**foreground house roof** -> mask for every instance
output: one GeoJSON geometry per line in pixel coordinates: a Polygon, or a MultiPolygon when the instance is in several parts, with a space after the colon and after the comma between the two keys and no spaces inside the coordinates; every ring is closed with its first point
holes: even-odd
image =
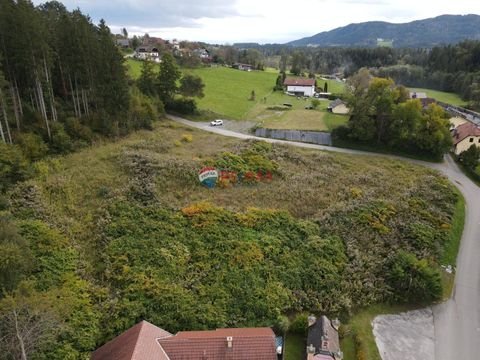
{"type": "Polygon", "coordinates": [[[142,321],[107,343],[92,353],[91,360],[143,360],[145,359],[168,360],[168,357],[158,344],[157,339],[161,339],[167,337],[171,337],[172,334],[146,321],[142,321]]]}
{"type": "Polygon", "coordinates": [[[453,139],[454,145],[456,145],[465,139],[472,136],[473,137],[480,137],[480,128],[474,124],[470,122],[461,125],[456,128],[453,133],[453,139]]]}
{"type": "Polygon", "coordinates": [[[192,331],[180,332],[174,335],[145,321],[144,320],[92,353],[92,360],[228,360],[247,360],[251,359],[262,360],[277,360],[274,332],[269,328],[255,328],[221,329],[210,331],[192,331]]]}
{"type": "Polygon", "coordinates": [[[295,78],[286,78],[284,82],[284,85],[287,86],[314,86],[315,84],[315,79],[295,78]]]}
{"type": "Polygon", "coordinates": [[[335,358],[336,355],[340,354],[340,344],[338,332],[338,323],[335,327],[330,320],[325,316],[318,318],[311,316],[307,319],[309,323],[307,341],[307,353],[310,353],[315,356],[311,359],[318,360],[323,360],[335,358]]]}
{"type": "Polygon", "coordinates": [[[220,329],[213,331],[204,331],[182,332],[172,337],[159,340],[159,343],[168,355],[171,360],[198,360],[196,359],[215,360],[225,359],[232,360],[245,360],[249,359],[264,360],[276,360],[275,335],[270,328],[245,328],[243,329],[220,329]]]}

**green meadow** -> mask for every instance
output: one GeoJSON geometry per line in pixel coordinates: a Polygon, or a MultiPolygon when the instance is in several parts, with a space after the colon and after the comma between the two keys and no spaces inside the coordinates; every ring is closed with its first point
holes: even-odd
{"type": "Polygon", "coordinates": [[[451,93],[434,90],[427,89],[421,88],[409,88],[410,91],[421,92],[422,92],[426,93],[428,97],[433,98],[438,101],[444,102],[449,104],[458,106],[462,106],[466,105],[466,102],[460,98],[460,96],[454,93],[451,93]]]}

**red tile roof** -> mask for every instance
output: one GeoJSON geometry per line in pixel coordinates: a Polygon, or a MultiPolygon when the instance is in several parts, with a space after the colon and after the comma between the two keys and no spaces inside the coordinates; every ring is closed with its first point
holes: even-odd
{"type": "Polygon", "coordinates": [[[454,145],[456,145],[465,139],[471,136],[478,137],[480,137],[480,128],[478,127],[474,124],[470,122],[461,125],[457,127],[454,131],[453,135],[453,139],[454,145]]]}
{"type": "Polygon", "coordinates": [[[295,78],[286,78],[284,82],[284,85],[287,86],[314,86],[315,84],[315,79],[295,78]]]}
{"type": "Polygon", "coordinates": [[[212,331],[203,331],[181,332],[172,337],[159,340],[159,343],[168,355],[171,360],[245,360],[249,359],[264,360],[276,360],[275,335],[270,328],[245,328],[241,329],[220,329],[212,331]],[[228,337],[231,337],[231,347],[228,346],[228,337]]]}
{"type": "Polygon", "coordinates": [[[252,360],[276,360],[275,333],[269,328],[253,328],[219,329],[211,331],[192,331],[180,332],[174,336],[166,331],[147,322],[142,321],[104,345],[93,353],[91,357],[92,360],[252,360]],[[231,337],[231,347],[228,346],[228,337],[231,337]]]}
{"type": "Polygon", "coordinates": [[[162,348],[157,344],[157,339],[173,336],[169,332],[157,327],[146,321],[142,321],[98,349],[91,355],[91,360],[148,360],[152,359],[159,360],[169,360],[162,348]]]}

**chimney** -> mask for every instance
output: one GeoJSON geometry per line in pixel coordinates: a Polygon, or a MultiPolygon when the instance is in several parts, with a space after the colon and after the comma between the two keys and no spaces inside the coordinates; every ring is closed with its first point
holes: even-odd
{"type": "Polygon", "coordinates": [[[232,348],[233,346],[233,337],[229,336],[226,338],[227,342],[227,348],[232,348]]]}
{"type": "Polygon", "coordinates": [[[313,360],[315,355],[315,348],[311,343],[307,348],[306,353],[307,351],[307,360],[313,360]]]}

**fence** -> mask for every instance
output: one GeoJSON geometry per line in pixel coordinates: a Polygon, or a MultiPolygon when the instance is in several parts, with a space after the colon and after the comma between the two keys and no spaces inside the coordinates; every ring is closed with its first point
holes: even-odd
{"type": "Polygon", "coordinates": [[[332,146],[331,134],[329,133],[313,131],[289,130],[269,129],[264,128],[260,128],[255,130],[255,136],[260,137],[277,139],[284,140],[301,142],[310,143],[321,145],[325,145],[332,146]]]}

